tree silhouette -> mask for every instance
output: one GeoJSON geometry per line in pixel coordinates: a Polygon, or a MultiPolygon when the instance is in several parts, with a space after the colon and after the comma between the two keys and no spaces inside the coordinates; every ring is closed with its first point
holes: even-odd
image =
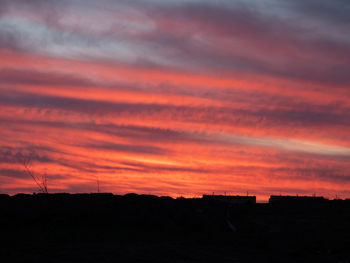
{"type": "Polygon", "coordinates": [[[47,176],[46,174],[42,175],[35,175],[31,168],[32,157],[30,156],[24,157],[26,156],[18,156],[18,160],[23,166],[26,174],[30,176],[34,181],[38,187],[39,188],[39,192],[44,193],[48,193],[47,180],[47,176]]]}

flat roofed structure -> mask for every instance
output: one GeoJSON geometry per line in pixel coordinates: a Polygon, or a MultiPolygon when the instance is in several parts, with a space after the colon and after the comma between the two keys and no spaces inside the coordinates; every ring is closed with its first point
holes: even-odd
{"type": "Polygon", "coordinates": [[[275,195],[271,195],[269,199],[269,203],[271,204],[278,203],[319,203],[324,202],[328,200],[323,197],[315,196],[291,196],[275,195]]]}
{"type": "Polygon", "coordinates": [[[221,201],[233,204],[256,204],[256,196],[248,196],[230,195],[203,195],[202,199],[208,199],[221,201]]]}

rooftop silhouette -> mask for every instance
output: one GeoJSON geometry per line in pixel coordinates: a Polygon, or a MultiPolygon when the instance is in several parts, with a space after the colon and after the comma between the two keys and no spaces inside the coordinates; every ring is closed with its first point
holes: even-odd
{"type": "Polygon", "coordinates": [[[329,200],[317,197],[289,196],[270,197],[271,203],[255,203],[255,196],[215,196],[205,195],[201,198],[182,198],[160,197],[152,195],[127,194],[122,196],[109,193],[75,194],[60,193],[58,194],[19,194],[12,196],[0,194],[1,223],[0,228],[5,245],[1,248],[5,262],[16,261],[30,262],[34,260],[48,260],[47,255],[59,262],[67,262],[71,258],[77,258],[86,262],[109,262],[105,255],[114,260],[138,262],[142,259],[146,262],[180,262],[189,257],[189,262],[224,262],[228,259],[235,258],[242,262],[255,262],[258,258],[264,262],[280,262],[287,256],[296,262],[307,262],[311,259],[333,261],[350,259],[348,248],[350,237],[350,200],[329,200]],[[297,201],[296,205],[289,200],[297,201]]]}

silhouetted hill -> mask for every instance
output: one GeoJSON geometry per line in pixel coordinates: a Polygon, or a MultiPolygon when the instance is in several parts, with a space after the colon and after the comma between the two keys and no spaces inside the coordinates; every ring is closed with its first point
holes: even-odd
{"type": "Polygon", "coordinates": [[[5,244],[1,248],[2,262],[180,262],[329,262],[350,261],[350,202],[337,200],[324,202],[294,202],[277,202],[269,204],[236,204],[209,198],[188,199],[182,198],[177,199],[147,195],[128,194],[123,196],[105,193],[101,194],[39,194],[33,195],[19,194],[12,196],[0,195],[0,224],[1,237],[5,244]]]}

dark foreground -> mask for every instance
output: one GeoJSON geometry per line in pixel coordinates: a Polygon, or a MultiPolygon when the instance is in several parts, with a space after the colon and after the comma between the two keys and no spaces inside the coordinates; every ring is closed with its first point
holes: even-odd
{"type": "Polygon", "coordinates": [[[230,205],[221,201],[197,199],[172,199],[168,197],[160,197],[130,194],[125,196],[116,196],[105,194],[75,195],[60,194],[32,195],[0,196],[0,227],[1,239],[4,243],[0,249],[0,262],[189,262],[344,262],[350,262],[350,206],[347,202],[335,201],[319,204],[309,204],[287,205],[280,204],[230,205]],[[236,229],[234,233],[231,223],[236,229]]]}

